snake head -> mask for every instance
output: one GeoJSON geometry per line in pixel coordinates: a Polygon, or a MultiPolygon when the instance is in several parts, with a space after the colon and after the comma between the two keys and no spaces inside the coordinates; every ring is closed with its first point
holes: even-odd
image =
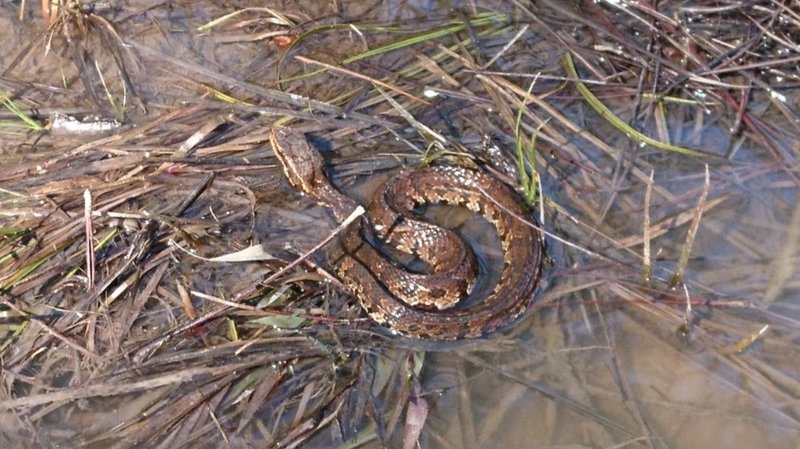
{"type": "Polygon", "coordinates": [[[323,159],[318,152],[311,147],[303,133],[289,128],[281,127],[274,127],[270,133],[270,143],[273,151],[283,167],[284,174],[293,187],[307,194],[313,194],[317,186],[322,182],[326,182],[326,177],[323,159]]]}

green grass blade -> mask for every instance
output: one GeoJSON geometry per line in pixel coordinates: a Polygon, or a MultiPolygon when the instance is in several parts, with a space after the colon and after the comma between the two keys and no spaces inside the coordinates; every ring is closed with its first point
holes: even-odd
{"type": "Polygon", "coordinates": [[[18,105],[14,102],[4,93],[0,91],[0,102],[13,114],[26,124],[29,129],[36,131],[40,131],[44,130],[44,126],[36,120],[21,110],[18,105]]]}
{"type": "MultiPolygon", "coordinates": [[[[340,65],[345,65],[382,54],[439,38],[462,31],[467,28],[463,21],[452,21],[444,26],[389,43],[344,59],[340,61],[340,65]]],[[[305,40],[314,35],[334,29],[351,29],[351,24],[333,24],[315,28],[300,35],[284,53],[276,66],[279,82],[286,82],[309,78],[328,71],[324,68],[289,78],[281,79],[282,67],[286,55],[290,54],[295,47],[305,40]]],[[[507,19],[506,14],[489,12],[476,15],[468,21],[471,27],[479,27],[507,19]]],[[[409,31],[401,28],[372,25],[359,26],[359,30],[379,31],[393,33],[409,33],[409,31]]]]}
{"type": "Polygon", "coordinates": [[[570,53],[566,53],[564,57],[564,65],[570,77],[572,77],[578,91],[583,99],[602,117],[606,120],[614,127],[636,141],[649,145],[655,148],[688,156],[697,157],[708,157],[713,155],[700,151],[674,145],[654,139],[642,133],[630,126],[618,117],[594,95],[584,83],[580,80],[575,67],[573,59],[570,53]]]}

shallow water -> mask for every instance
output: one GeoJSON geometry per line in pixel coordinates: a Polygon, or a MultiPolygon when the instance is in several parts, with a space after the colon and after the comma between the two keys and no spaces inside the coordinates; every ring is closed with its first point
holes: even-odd
{"type": "MultiPolygon", "coordinates": [[[[271,4],[308,28],[320,23],[354,23],[356,28],[335,29],[312,35],[291,54],[331,63],[404,36],[364,25],[378,23],[415,31],[464,20],[486,10],[511,12],[458,35],[461,46],[450,36],[432,39],[346,67],[377,79],[395,80],[417,99],[394,93],[419,121],[480,155],[480,136],[490,133],[513,159],[512,124],[531,77],[491,76],[450,57],[431,63],[443,44],[483,65],[501,54],[487,70],[541,75],[532,92],[553,110],[532,103],[530,110],[546,122],[539,140],[538,167],[546,200],[543,206],[550,261],[533,310],[516,324],[484,341],[428,346],[416,393],[430,409],[418,445],[425,448],[632,447],[671,448],[794,447],[800,439],[800,276],[797,271],[800,219],[798,196],[798,73],[789,62],[722,79],[737,100],[746,86],[751,128],[717,94],[678,87],[670,94],[710,104],[651,105],[645,101],[632,118],[638,74],[625,69],[634,57],[610,37],[614,28],[627,37],[644,39],[643,7],[617,7],[611,2],[595,3],[612,23],[591,20],[599,10],[574,11],[570,2],[549,2],[521,7],[516,3],[420,5],[410,2],[299,4],[271,4]],[[606,86],[586,85],[616,114],[647,135],[720,157],[692,158],[642,146],[608,124],[564,79],[565,41],[608,75],[606,86]],[[710,181],[702,217],[681,284],[676,290],[666,284],[675,272],[703,186],[707,163],[710,181]],[[642,236],[647,178],[653,174],[650,214],[654,282],[645,285],[642,236]],[[496,86],[499,78],[519,89],[513,101],[503,94],[513,88],[496,86]],[[399,73],[421,59],[424,74],[399,73]],[[426,89],[440,92],[421,104],[426,89]],[[464,39],[479,36],[478,50],[464,39]]],[[[106,15],[131,45],[126,64],[147,110],[127,96],[126,123],[142,124],[178,104],[218,107],[222,117],[230,105],[199,86],[210,86],[248,101],[254,106],[236,105],[240,118],[262,106],[270,117],[302,107],[272,98],[252,86],[276,89],[274,73],[283,50],[273,41],[240,39],[277,28],[269,20],[207,32],[196,28],[229,11],[222,6],[191,3],[148,9],[133,1],[106,15]]],[[[399,163],[417,163],[425,144],[413,131],[397,126],[389,134],[378,123],[402,124],[404,119],[361,79],[336,72],[325,77],[286,83],[286,91],[326,101],[353,88],[366,90],[342,104],[340,114],[301,110],[318,146],[324,147],[336,183],[362,201],[399,163]]],[[[334,227],[327,211],[285,186],[265,144],[240,154],[242,162],[265,165],[236,179],[257,192],[258,208],[252,223],[245,215],[219,238],[236,240],[250,232],[272,252],[309,250],[334,227]]],[[[34,52],[10,66],[25,43],[43,46],[44,26],[36,16],[19,25],[14,5],[1,9],[0,87],[5,92],[23,92],[24,80],[50,86],[52,108],[99,109],[81,90],[66,48],[34,52]],[[62,93],[62,77],[75,82],[62,93]]],[[[0,420],[0,442],[37,444],[80,441],[82,448],[98,443],[80,439],[82,419],[107,428],[134,420],[135,413],[101,423],[91,418],[125,408],[101,395],[72,410],[38,422],[38,439],[22,439],[9,414],[0,420]]],[[[717,24],[694,28],[696,41],[733,43],[734,27],[723,24],[746,20],[736,12],[698,12],[667,1],[659,11],[679,22],[717,24]]],[[[200,278],[194,286],[210,294],[219,286],[263,277],[262,266],[215,269],[198,262],[190,272],[200,278]]],[[[360,432],[369,434],[370,418],[363,418],[349,426],[335,421],[303,444],[308,447],[345,447],[360,432]]],[[[163,134],[147,142],[149,154],[171,155],[198,126],[188,120],[163,124],[163,134]]],[[[368,346],[364,364],[401,372],[412,353],[368,346]]],[[[391,417],[394,403],[409,386],[401,378],[374,398],[372,415],[391,417]]],[[[36,164],[37,151],[70,149],[96,137],[44,137],[23,160],[36,164]]],[[[37,139],[8,133],[0,147],[6,168],[19,163],[16,154],[37,139]]],[[[92,41],[87,52],[110,74],[115,66],[99,41],[92,41]]],[[[491,255],[494,239],[477,223],[466,230],[491,255]]],[[[312,71],[318,65],[286,59],[283,76],[312,71]]],[[[0,184],[10,191],[40,185],[34,176],[0,184]]],[[[233,447],[262,447],[240,434],[229,428],[233,447]]],[[[784,49],[773,41],[764,54],[797,57],[797,49],[784,49]]],[[[236,210],[227,200],[207,200],[199,209],[236,210]]],[[[207,448],[223,444],[219,433],[208,431],[207,448]]],[[[18,414],[25,420],[48,415],[40,408],[18,414]]],[[[582,78],[596,80],[598,76],[576,60],[582,78]]],[[[389,437],[391,447],[401,447],[402,429],[389,437]]],[[[246,119],[231,120],[248,139],[246,119]]],[[[70,177],[66,172],[47,175],[47,183],[70,177]]],[[[134,407],[146,411],[149,396],[139,397],[134,407]]],[[[374,435],[359,447],[381,447],[374,435]]],[[[528,132],[541,124],[527,117],[528,132]]],[[[111,87],[122,98],[119,77],[111,87]]],[[[114,155],[114,141],[100,147],[114,155]]],[[[36,376],[34,367],[18,375],[36,376]]],[[[311,259],[325,265],[321,252],[311,259]]],[[[38,385],[29,395],[48,390],[38,385]]],[[[709,70],[692,69],[711,78],[709,70]]]]}

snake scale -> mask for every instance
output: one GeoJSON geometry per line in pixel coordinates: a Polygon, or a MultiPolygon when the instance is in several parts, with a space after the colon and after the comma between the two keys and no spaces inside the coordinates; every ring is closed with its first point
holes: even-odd
{"type": "MultiPolygon", "coordinates": [[[[540,279],[544,250],[540,232],[525,221],[531,217],[512,189],[487,173],[454,166],[430,166],[403,169],[375,193],[367,211],[368,220],[356,220],[341,233],[339,245],[327,253],[335,274],[351,289],[371,318],[397,334],[419,339],[448,340],[480,337],[512,323],[532,304],[534,291],[540,279]],[[463,306],[456,304],[469,293],[475,282],[475,259],[461,239],[450,231],[421,220],[414,211],[422,204],[444,204],[465,207],[487,219],[496,229],[503,251],[503,264],[497,283],[485,299],[473,305],[463,306]],[[412,254],[428,265],[430,273],[419,273],[406,271],[390,255],[412,254]],[[389,248],[382,251],[375,246],[389,248]]],[[[356,202],[335,188],[329,180],[321,155],[311,147],[302,133],[288,128],[274,127],[270,134],[271,146],[292,186],[331,210],[337,220],[342,221],[357,207],[356,202]]]]}

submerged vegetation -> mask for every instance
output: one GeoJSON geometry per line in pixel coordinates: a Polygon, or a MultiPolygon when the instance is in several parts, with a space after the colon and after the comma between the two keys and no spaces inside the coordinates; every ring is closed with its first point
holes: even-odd
{"type": "MultiPolygon", "coordinates": [[[[798,204],[800,11],[795,3],[775,1],[702,3],[604,1],[568,1],[466,3],[459,9],[426,10],[392,2],[298,2],[236,9],[235,3],[106,4],[72,1],[1,5],[0,96],[0,446],[9,447],[486,447],[541,440],[541,445],[710,447],[691,417],[718,416],[707,425],[748,442],[784,447],[800,433],[797,270],[800,215],[798,204]],[[300,128],[328,157],[336,183],[357,196],[400,165],[439,162],[477,166],[518,187],[549,237],[548,285],[539,288],[534,313],[490,339],[441,346],[397,338],[374,326],[326,266],[323,245],[337,237],[323,210],[288,188],[268,146],[269,129],[276,124],[300,128]]],[[[458,215],[433,212],[467,231],[483,229],[458,215]]]]}

